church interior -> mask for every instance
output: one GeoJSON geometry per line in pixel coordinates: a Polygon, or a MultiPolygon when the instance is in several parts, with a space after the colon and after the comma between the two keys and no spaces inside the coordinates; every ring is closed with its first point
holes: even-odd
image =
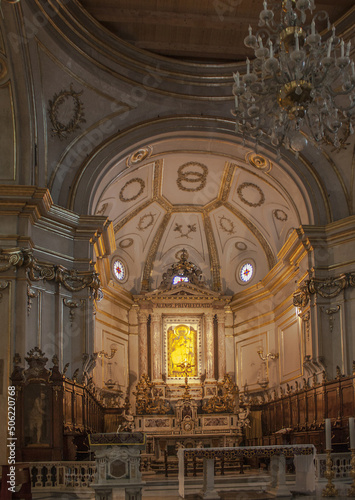
{"type": "MultiPolygon", "coordinates": [[[[331,424],[331,447],[334,453],[350,454],[351,438],[348,421],[355,415],[355,134],[355,75],[354,66],[355,12],[353,1],[263,0],[178,0],[3,0],[0,4],[0,213],[0,308],[3,325],[0,353],[0,420],[7,423],[12,400],[15,417],[0,429],[0,465],[9,463],[9,428],[16,437],[16,463],[56,463],[93,461],[89,435],[138,431],[145,435],[145,446],[140,453],[140,471],[162,477],[177,471],[177,450],[313,444],[318,455],[328,451],[326,420],[331,424]],[[245,88],[260,76],[263,88],[272,85],[257,54],[265,50],[271,68],[273,44],[266,48],[259,12],[297,12],[310,22],[309,6],[329,54],[337,52],[339,73],[334,77],[340,112],[320,127],[319,117],[305,127],[304,108],[317,91],[310,88],[320,74],[320,62],[292,60],[303,68],[318,64],[311,84],[297,77],[299,86],[278,98],[280,109],[292,102],[291,126],[297,135],[281,140],[275,124],[270,139],[258,128],[264,118],[254,119],[259,110],[245,88]],[[248,35],[261,31],[256,46],[245,45],[248,35]],[[250,107],[240,120],[242,104],[250,107]]],[[[260,461],[252,459],[222,462],[225,470],[260,467],[260,461]]],[[[305,39],[302,30],[292,35],[293,50],[284,42],[279,58],[286,58],[305,39]]],[[[321,119],[331,112],[325,105],[321,119]]],[[[267,120],[273,111],[265,105],[267,120]]]]}

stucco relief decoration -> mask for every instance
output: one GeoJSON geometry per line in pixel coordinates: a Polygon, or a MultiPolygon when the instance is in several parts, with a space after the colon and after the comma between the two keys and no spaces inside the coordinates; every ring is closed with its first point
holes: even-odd
{"type": "Polygon", "coordinates": [[[206,185],[207,180],[208,170],[207,166],[201,163],[197,162],[189,162],[180,166],[177,172],[178,173],[177,184],[178,188],[183,191],[194,192],[202,190],[206,185]]]}
{"type": "Polygon", "coordinates": [[[58,283],[61,283],[68,291],[75,292],[85,289],[83,288],[90,288],[95,298],[97,298],[98,289],[100,288],[100,282],[99,275],[93,271],[78,271],[74,269],[69,270],[61,266],[49,264],[39,264],[37,260],[29,252],[27,255],[28,261],[26,264],[27,275],[30,281],[41,281],[39,280],[49,281],[53,280],[58,283]]]}
{"type": "Polygon", "coordinates": [[[234,224],[232,220],[230,219],[229,219],[223,215],[219,217],[219,225],[222,230],[223,231],[228,234],[230,235],[235,234],[234,224]]]}
{"type": "Polygon", "coordinates": [[[141,162],[150,157],[150,156],[152,152],[152,147],[150,146],[146,146],[139,149],[127,158],[126,163],[128,167],[135,165],[141,162]]]}
{"type": "Polygon", "coordinates": [[[175,227],[174,227],[173,231],[178,232],[180,233],[180,237],[185,237],[190,238],[189,234],[197,231],[196,224],[196,223],[187,225],[187,229],[183,230],[183,225],[181,224],[175,223],[175,227]]]}
{"type": "Polygon", "coordinates": [[[0,249],[0,272],[5,272],[9,270],[13,266],[20,267],[26,263],[28,259],[27,255],[27,251],[17,248],[11,248],[7,249],[0,249]]]}
{"type": "Polygon", "coordinates": [[[284,222],[288,220],[288,216],[286,212],[281,209],[276,209],[274,210],[273,211],[273,215],[275,218],[276,219],[282,222],[284,222]]]}
{"type": "Polygon", "coordinates": [[[151,212],[141,216],[138,223],[137,228],[140,231],[144,231],[153,225],[155,220],[156,214],[152,214],[151,212]]]}
{"type": "Polygon", "coordinates": [[[245,204],[251,207],[258,207],[262,205],[265,201],[265,196],[263,192],[260,187],[253,183],[248,182],[244,182],[238,187],[237,192],[240,200],[245,204]],[[249,194],[249,199],[247,198],[249,194]],[[254,201],[255,198],[257,201],[254,201]],[[256,198],[255,197],[256,194],[256,198]]]}
{"type": "Polygon", "coordinates": [[[308,304],[311,295],[317,294],[326,299],[334,298],[340,294],[345,288],[355,286],[355,273],[344,273],[337,277],[321,279],[312,277],[310,280],[306,280],[293,294],[293,306],[303,308],[308,304]]]}
{"type": "Polygon", "coordinates": [[[80,128],[80,124],[85,122],[84,115],[84,106],[80,98],[84,91],[75,92],[71,83],[69,90],[63,90],[53,96],[53,100],[49,100],[49,115],[52,126],[52,134],[57,136],[61,139],[65,139],[76,130],[80,128]],[[67,115],[71,114],[71,118],[67,121],[67,115]]]}
{"type": "Polygon", "coordinates": [[[28,284],[27,286],[27,313],[29,316],[32,306],[32,300],[30,299],[37,298],[38,296],[38,294],[39,292],[36,293],[36,291],[32,289],[28,284]]]}
{"type": "Polygon", "coordinates": [[[249,152],[246,156],[246,161],[248,161],[250,165],[260,170],[268,172],[271,170],[272,166],[271,162],[267,159],[261,155],[253,152],[249,152]]]}
{"type": "MultiPolygon", "coordinates": [[[[0,281],[0,290],[4,290],[9,286],[10,282],[8,281],[0,281]]],[[[2,299],[3,297],[3,295],[0,291],[0,303],[2,299]]]]}
{"type": "Polygon", "coordinates": [[[119,242],[119,247],[123,249],[125,249],[131,247],[133,244],[133,239],[131,238],[125,238],[119,242]]]}
{"type": "Polygon", "coordinates": [[[145,188],[145,183],[143,179],[137,178],[133,178],[126,182],[126,183],[121,189],[119,193],[119,197],[120,201],[125,202],[130,202],[136,200],[143,192],[145,188]],[[135,184],[137,184],[138,190],[135,194],[131,194],[131,196],[129,197],[125,196],[124,193],[127,189],[127,188],[130,189],[130,187],[135,184]]]}
{"type": "Polygon", "coordinates": [[[104,215],[105,212],[108,206],[108,203],[103,203],[100,208],[101,209],[97,210],[96,215],[104,215]]]}
{"type": "Polygon", "coordinates": [[[64,298],[63,301],[64,305],[69,308],[69,313],[70,323],[72,326],[75,316],[75,309],[81,306],[83,302],[82,300],[78,301],[64,298]]]}
{"type": "Polygon", "coordinates": [[[191,262],[187,260],[189,256],[187,251],[184,248],[181,252],[177,252],[176,256],[179,260],[178,262],[171,265],[163,274],[161,283],[159,289],[165,290],[169,290],[174,286],[173,279],[175,277],[187,278],[181,280],[191,283],[200,287],[206,287],[202,279],[202,272],[196,265],[191,262]]]}
{"type": "Polygon", "coordinates": [[[243,242],[239,241],[235,243],[235,246],[238,250],[243,251],[247,249],[247,245],[243,242]]]}

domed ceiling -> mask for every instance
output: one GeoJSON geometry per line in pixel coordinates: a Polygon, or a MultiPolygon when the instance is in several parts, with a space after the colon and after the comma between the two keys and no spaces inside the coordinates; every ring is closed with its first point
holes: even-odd
{"type": "Polygon", "coordinates": [[[162,275],[177,260],[182,249],[188,252],[188,260],[198,266],[208,287],[226,294],[232,294],[248,285],[256,283],[264,277],[277,261],[277,254],[294,228],[301,224],[310,222],[304,193],[301,193],[295,182],[280,166],[253,152],[241,148],[237,157],[220,152],[221,144],[217,147],[210,141],[200,139],[192,143],[168,141],[142,147],[115,165],[100,187],[95,204],[95,214],[108,216],[113,223],[117,248],[111,262],[118,258],[125,264],[127,272],[122,286],[134,294],[158,288],[162,280],[162,275]],[[252,265],[252,278],[245,282],[240,273],[245,262],[252,265]]]}

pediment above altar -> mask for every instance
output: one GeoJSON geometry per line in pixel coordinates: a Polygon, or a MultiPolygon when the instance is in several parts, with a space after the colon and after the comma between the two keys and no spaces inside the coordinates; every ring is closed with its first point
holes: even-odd
{"type": "Polygon", "coordinates": [[[136,297],[136,301],[140,303],[150,303],[159,307],[214,307],[218,305],[221,307],[226,305],[230,301],[230,297],[224,296],[221,293],[209,290],[205,287],[201,287],[192,283],[181,282],[175,285],[174,285],[168,290],[164,290],[158,289],[136,297]]]}

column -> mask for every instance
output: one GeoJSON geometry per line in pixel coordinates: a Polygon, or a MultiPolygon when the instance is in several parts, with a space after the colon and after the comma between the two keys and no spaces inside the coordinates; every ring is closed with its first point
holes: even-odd
{"type": "Polygon", "coordinates": [[[144,374],[148,374],[148,355],[147,332],[147,325],[148,313],[140,311],[138,314],[138,325],[139,347],[139,378],[144,374]]]}
{"type": "Polygon", "coordinates": [[[218,327],[218,379],[221,381],[226,373],[226,360],[225,337],[225,313],[220,311],[217,315],[218,327]]]}
{"type": "Polygon", "coordinates": [[[151,316],[151,342],[152,364],[152,381],[162,383],[162,349],[161,326],[161,315],[158,313],[153,313],[151,316]]]}
{"type": "Polygon", "coordinates": [[[206,382],[211,381],[215,381],[214,364],[214,337],[213,318],[213,314],[208,312],[205,316],[205,341],[206,351],[205,355],[206,377],[206,382]]]}

